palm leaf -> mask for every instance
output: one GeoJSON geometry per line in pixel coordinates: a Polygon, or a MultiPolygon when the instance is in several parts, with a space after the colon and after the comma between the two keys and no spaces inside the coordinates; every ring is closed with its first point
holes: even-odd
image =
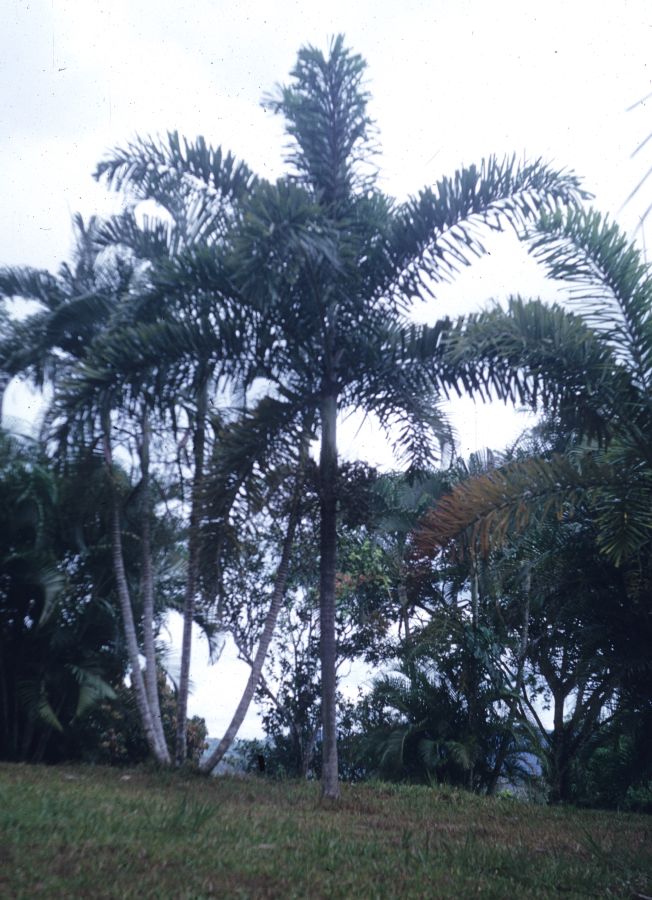
{"type": "Polygon", "coordinates": [[[478,543],[483,553],[500,544],[511,534],[520,533],[534,519],[542,518],[552,511],[561,516],[574,504],[590,499],[591,493],[614,481],[614,470],[591,454],[584,454],[575,459],[557,455],[548,460],[536,458],[517,461],[457,484],[425,518],[417,536],[417,542],[422,552],[430,552],[465,532],[469,534],[471,540],[478,543]]]}
{"type": "Polygon", "coordinates": [[[517,163],[515,157],[500,159],[490,157],[477,166],[460,169],[450,178],[442,178],[433,189],[428,188],[396,209],[392,232],[386,244],[386,271],[378,286],[381,291],[419,296],[424,289],[428,293],[427,283],[446,281],[462,267],[469,265],[473,259],[486,253],[482,235],[483,230],[501,231],[508,227],[520,234],[528,222],[537,217],[542,209],[555,209],[558,205],[575,204],[587,196],[575,174],[552,170],[540,160],[530,163],[517,163]]]}
{"type": "Polygon", "coordinates": [[[291,85],[279,88],[276,95],[265,98],[266,105],[285,116],[287,132],[293,140],[288,148],[287,160],[299,178],[324,204],[340,214],[356,190],[370,188],[370,170],[360,165],[362,158],[369,155],[373,126],[366,111],[369,94],[361,87],[366,65],[361,56],[351,53],[344,45],[344,37],[340,34],[332,39],[326,55],[313,46],[306,46],[299,51],[297,63],[291,74],[294,80],[291,85]]]}
{"type": "Polygon", "coordinates": [[[580,302],[582,317],[605,338],[612,347],[618,360],[625,363],[639,389],[648,393],[652,385],[652,281],[649,268],[638,249],[616,225],[594,210],[570,209],[543,216],[530,236],[530,251],[537,260],[543,263],[552,277],[566,280],[576,288],[570,296],[580,302]]]}
{"type": "Polygon", "coordinates": [[[65,300],[65,295],[57,278],[47,271],[28,267],[9,267],[0,269],[0,297],[11,298],[17,298],[36,301],[43,304],[49,309],[54,309],[65,300]]]}
{"type": "Polygon", "coordinates": [[[62,725],[47,697],[45,685],[41,680],[34,679],[20,681],[17,686],[17,691],[21,704],[30,716],[40,721],[44,724],[60,732],[64,730],[62,725]]]}
{"type": "Polygon", "coordinates": [[[198,221],[197,208],[191,213],[193,204],[199,204],[205,209],[209,207],[213,218],[221,218],[224,225],[228,219],[234,205],[248,194],[257,180],[245,164],[237,161],[233,155],[212,147],[200,136],[193,142],[181,137],[175,132],[168,132],[165,139],[137,139],[123,148],[117,148],[96,167],[95,178],[106,182],[111,189],[126,191],[137,200],[153,199],[168,210],[179,226],[193,218],[198,221]]]}
{"type": "Polygon", "coordinates": [[[79,684],[79,695],[74,718],[79,718],[82,714],[98,702],[105,699],[115,700],[117,696],[114,689],[96,672],[89,668],[77,665],[68,665],[69,669],[79,684]]]}
{"type": "Polygon", "coordinates": [[[603,438],[621,424],[640,412],[640,397],[633,388],[628,373],[605,342],[579,317],[559,307],[514,297],[509,300],[507,311],[497,307],[489,311],[467,317],[445,335],[441,380],[450,384],[458,383],[464,389],[485,399],[495,397],[557,414],[565,427],[591,437],[603,438]]]}

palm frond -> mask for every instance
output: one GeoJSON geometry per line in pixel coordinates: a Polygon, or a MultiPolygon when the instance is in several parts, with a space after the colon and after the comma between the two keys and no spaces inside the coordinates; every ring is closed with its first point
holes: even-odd
{"type": "Polygon", "coordinates": [[[387,271],[381,282],[383,292],[390,290],[419,297],[429,281],[436,283],[447,280],[462,267],[469,265],[473,259],[485,254],[482,231],[502,231],[509,227],[520,234],[528,222],[539,216],[542,209],[555,210],[558,205],[575,204],[588,196],[581,188],[579,179],[572,173],[553,170],[540,160],[530,163],[517,163],[515,157],[501,159],[491,156],[479,165],[458,170],[453,176],[441,179],[434,188],[427,188],[395,210],[393,231],[386,247],[387,271]]]}
{"type": "Polygon", "coordinates": [[[630,378],[609,347],[581,318],[556,305],[548,306],[538,301],[525,302],[520,297],[511,297],[506,311],[499,308],[467,317],[446,335],[440,379],[483,398],[494,397],[558,415],[565,426],[589,437],[605,438],[617,426],[640,412],[640,396],[632,387],[630,378]]]}
{"type": "Polygon", "coordinates": [[[543,263],[552,277],[566,280],[577,288],[571,295],[582,304],[579,310],[583,318],[610,343],[618,359],[625,362],[639,389],[649,392],[652,385],[652,279],[649,266],[645,263],[640,252],[616,224],[595,210],[571,209],[543,216],[530,235],[530,251],[537,260],[543,263]]]}
{"type": "MultiPolygon", "coordinates": [[[[335,236],[331,224],[305,188],[281,180],[274,185],[262,184],[251,196],[246,206],[246,215],[233,236],[234,259],[238,272],[238,283],[244,295],[261,304],[268,304],[276,299],[276,307],[282,297],[275,296],[275,292],[290,289],[301,278],[307,266],[317,270],[321,263],[327,264],[332,271],[341,268],[335,236]],[[262,266],[265,272],[265,279],[260,278],[262,266]]],[[[311,298],[303,291],[303,303],[309,303],[311,298]]]]}
{"type": "Polygon", "coordinates": [[[262,474],[263,466],[268,465],[274,452],[280,452],[286,461],[295,459],[299,451],[303,432],[307,427],[310,431],[313,415],[303,396],[285,400],[265,396],[253,408],[241,410],[231,422],[223,422],[218,429],[214,453],[207,470],[205,485],[209,516],[217,525],[222,521],[241,486],[256,471],[262,474]]]}
{"type": "Polygon", "coordinates": [[[351,53],[344,45],[344,38],[341,34],[332,39],[327,55],[313,46],[306,46],[299,51],[297,63],[291,74],[294,81],[291,85],[279,88],[276,96],[266,98],[265,103],[285,116],[287,132],[293,140],[288,150],[287,160],[299,177],[317,196],[319,200],[341,214],[341,204],[346,204],[357,189],[368,188],[370,184],[370,172],[361,168],[361,160],[369,155],[373,125],[366,112],[369,94],[361,88],[366,65],[361,56],[351,53]]]}
{"type": "Polygon", "coordinates": [[[74,718],[78,718],[91,707],[102,700],[116,700],[116,692],[107,681],[89,667],[70,664],[69,668],[79,685],[79,692],[77,705],[74,718]]]}
{"type": "Polygon", "coordinates": [[[247,195],[257,180],[247,166],[232,155],[210,145],[200,135],[193,142],[181,137],[173,130],[164,139],[137,138],[125,147],[116,149],[98,165],[94,174],[96,179],[103,180],[114,190],[126,191],[137,200],[152,199],[168,210],[177,222],[185,221],[188,216],[188,203],[201,202],[210,205],[214,216],[229,217],[231,207],[247,195]]]}
{"type": "Polygon", "coordinates": [[[38,301],[49,309],[54,309],[65,300],[65,295],[57,278],[46,270],[41,270],[29,267],[5,267],[0,270],[0,296],[8,299],[17,298],[28,300],[38,301]]]}
{"type": "Polygon", "coordinates": [[[534,519],[541,519],[552,511],[560,516],[568,512],[573,505],[590,499],[591,493],[616,480],[614,470],[592,454],[583,454],[575,459],[558,455],[548,460],[535,458],[517,461],[455,485],[449,494],[443,497],[425,518],[417,536],[417,544],[423,552],[430,552],[466,532],[485,554],[493,547],[500,545],[509,535],[519,533],[534,519]]]}
{"type": "Polygon", "coordinates": [[[63,727],[47,696],[45,684],[39,679],[33,679],[20,681],[17,686],[17,691],[21,704],[25,709],[29,716],[58,731],[63,733],[63,727]]]}
{"type": "Polygon", "coordinates": [[[96,239],[98,245],[108,247],[122,246],[128,248],[140,259],[157,259],[162,256],[171,255],[176,251],[171,225],[161,220],[148,216],[143,216],[140,223],[132,210],[128,209],[120,214],[103,221],[97,228],[96,239]]]}

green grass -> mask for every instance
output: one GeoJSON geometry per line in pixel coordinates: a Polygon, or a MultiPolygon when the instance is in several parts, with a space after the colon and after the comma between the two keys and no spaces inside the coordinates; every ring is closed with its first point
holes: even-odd
{"type": "Polygon", "coordinates": [[[652,821],[649,817],[523,805],[513,800],[479,798],[448,789],[365,785],[345,786],[339,806],[321,804],[316,784],[278,783],[256,778],[207,780],[194,775],[83,767],[42,767],[0,765],[0,897],[129,897],[230,898],[263,897],[356,898],[360,897],[495,898],[558,897],[634,897],[648,893],[652,884],[652,821]]]}

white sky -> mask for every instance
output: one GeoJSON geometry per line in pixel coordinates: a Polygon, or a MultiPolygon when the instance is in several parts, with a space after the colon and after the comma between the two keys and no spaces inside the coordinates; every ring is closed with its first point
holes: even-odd
{"type": "MultiPolygon", "coordinates": [[[[117,203],[91,180],[91,171],[106,149],[140,135],[175,129],[191,137],[199,134],[232,150],[260,173],[272,178],[282,171],[283,124],[260,107],[261,95],[286,79],[301,45],[309,42],[325,48],[328,36],[344,31],[349,45],[367,59],[372,112],[380,130],[382,187],[399,199],[461,166],[490,154],[522,154],[576,170],[596,197],[594,204],[633,231],[652,198],[652,182],[620,213],[622,203],[652,163],[652,143],[632,160],[631,153],[652,129],[652,99],[628,113],[627,108],[651,92],[652,4],[647,0],[596,3],[589,0],[402,0],[332,0],[327,4],[275,0],[194,0],[186,5],[172,0],[1,0],[0,14],[0,263],[54,268],[69,255],[71,214],[107,213],[117,203]]],[[[468,311],[490,299],[513,293],[551,295],[532,262],[508,239],[500,239],[490,257],[473,266],[418,315],[425,320],[468,311]]],[[[510,441],[526,423],[502,407],[477,408],[467,401],[454,409],[463,451],[510,441]]],[[[212,735],[219,732],[229,712],[211,713],[220,684],[233,682],[222,663],[209,672],[196,670],[193,706],[208,718],[212,735]]],[[[352,421],[343,427],[344,453],[386,463],[388,457],[377,433],[352,421]]],[[[7,397],[9,414],[29,416],[29,394],[14,388],[7,397]]]]}

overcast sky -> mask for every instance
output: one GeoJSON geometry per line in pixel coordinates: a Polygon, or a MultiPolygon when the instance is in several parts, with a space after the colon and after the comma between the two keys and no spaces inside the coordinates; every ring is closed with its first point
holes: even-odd
{"type": "MultiPolygon", "coordinates": [[[[400,199],[461,166],[493,153],[538,157],[581,173],[599,208],[616,216],[632,233],[652,197],[652,180],[622,212],[621,205],[652,163],[652,142],[632,160],[631,153],[652,129],[652,100],[626,111],[651,92],[652,4],[647,0],[596,3],[589,0],[401,0],[332,0],[328,4],[274,0],[198,0],[185,4],[165,0],[3,0],[0,33],[0,264],[26,264],[53,269],[69,255],[71,214],[111,211],[117,202],[93,182],[90,174],[107,149],[133,137],[176,129],[191,137],[202,134],[210,141],[230,149],[261,174],[272,177],[282,172],[283,124],[260,106],[262,95],[287,78],[301,44],[310,43],[325,47],[329,36],[344,31],[348,44],[367,59],[372,114],[380,129],[382,187],[400,199]]],[[[509,239],[499,240],[491,256],[470,269],[419,315],[425,320],[475,309],[490,298],[514,293],[551,295],[534,266],[509,239]]],[[[487,410],[464,403],[454,413],[464,451],[509,440],[523,424],[503,408],[487,410]]],[[[352,422],[345,427],[345,452],[380,462],[387,458],[374,434],[352,422]]],[[[210,717],[211,734],[222,726],[198,695],[218,690],[197,673],[195,707],[210,717]]],[[[27,395],[14,390],[12,414],[26,413],[27,395]]]]}

